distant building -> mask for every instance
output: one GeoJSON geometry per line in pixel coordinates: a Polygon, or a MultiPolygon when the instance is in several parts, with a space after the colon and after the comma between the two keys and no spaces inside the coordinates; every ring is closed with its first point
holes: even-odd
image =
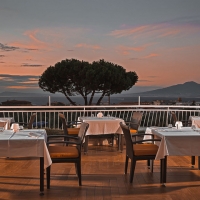
{"type": "Polygon", "coordinates": [[[200,106],[200,102],[195,102],[195,106],[200,106]]]}
{"type": "Polygon", "coordinates": [[[2,106],[32,106],[32,103],[28,101],[22,101],[24,100],[20,101],[22,100],[8,100],[1,103],[2,106]]]}
{"type": "MultiPolygon", "coordinates": [[[[116,105],[139,105],[138,102],[121,102],[116,105]]],[[[150,102],[140,102],[140,105],[151,105],[150,102]]]]}
{"type": "MultiPolygon", "coordinates": [[[[65,104],[61,102],[55,102],[57,101],[53,102],[52,101],[51,106],[65,106],[65,104]]],[[[49,105],[48,103],[47,105],[49,105]]]]}
{"type": "Polygon", "coordinates": [[[155,100],[151,102],[153,103],[151,104],[156,105],[161,105],[161,101],[159,100],[155,100]]]}

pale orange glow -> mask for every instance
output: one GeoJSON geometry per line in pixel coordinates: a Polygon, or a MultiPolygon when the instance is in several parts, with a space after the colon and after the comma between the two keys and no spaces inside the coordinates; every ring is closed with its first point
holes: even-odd
{"type": "Polygon", "coordinates": [[[117,50],[120,52],[124,55],[129,55],[131,51],[135,51],[138,52],[146,50],[147,47],[151,45],[152,44],[145,44],[145,45],[133,47],[125,46],[121,46],[117,47],[117,50]]]}
{"type": "Polygon", "coordinates": [[[14,89],[38,89],[38,87],[26,86],[7,86],[7,88],[14,89]]]}
{"type": "MultiPolygon", "coordinates": [[[[136,86],[145,86],[152,85],[167,86],[192,80],[200,83],[199,73],[200,75],[199,60],[197,52],[200,52],[200,46],[198,43],[184,44],[180,43],[187,40],[186,36],[192,40],[194,36],[197,37],[200,28],[195,26],[179,25],[172,25],[165,23],[153,24],[137,26],[133,28],[124,28],[119,30],[115,29],[109,33],[101,33],[100,37],[106,36],[106,39],[101,41],[89,39],[84,40],[84,36],[92,34],[90,29],[84,29],[80,27],[75,28],[59,27],[57,29],[39,28],[31,30],[27,30],[22,33],[24,38],[18,39],[13,39],[12,42],[5,43],[6,45],[16,47],[16,50],[10,51],[0,51],[0,64],[1,74],[24,75],[34,75],[39,77],[47,67],[52,66],[56,63],[64,59],[69,59],[73,58],[90,62],[96,61],[101,59],[121,65],[128,71],[134,71],[139,75],[139,80],[136,86]],[[174,44],[177,39],[181,39],[181,42],[174,44]]],[[[37,84],[37,80],[28,80],[20,83],[25,84],[37,84]]],[[[13,86],[8,88],[24,89],[30,86],[13,86]]],[[[5,81],[4,77],[0,77],[0,80],[5,81]]]]}
{"type": "Polygon", "coordinates": [[[82,44],[78,44],[74,46],[79,48],[83,47],[84,48],[94,49],[97,50],[102,48],[98,45],[89,45],[84,43],[80,43],[82,44]]]}
{"type": "Polygon", "coordinates": [[[132,29],[117,30],[112,31],[109,35],[119,37],[124,37],[129,36],[135,33],[140,33],[144,31],[149,27],[147,26],[139,26],[141,27],[131,28],[132,29]]]}
{"type": "Polygon", "coordinates": [[[148,55],[142,58],[148,59],[147,58],[155,57],[159,56],[159,55],[155,53],[152,53],[148,55]]]}

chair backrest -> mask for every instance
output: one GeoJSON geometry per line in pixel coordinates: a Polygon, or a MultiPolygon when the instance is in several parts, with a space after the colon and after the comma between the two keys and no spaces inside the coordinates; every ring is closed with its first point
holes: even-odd
{"type": "Polygon", "coordinates": [[[68,132],[66,123],[66,119],[64,115],[65,114],[59,113],[59,118],[61,119],[63,127],[64,133],[66,135],[68,135],[68,132]]]}
{"type": "Polygon", "coordinates": [[[173,125],[174,127],[177,120],[177,118],[175,112],[171,112],[172,117],[173,121],[173,125]]]}
{"type": "Polygon", "coordinates": [[[89,124],[85,122],[83,122],[82,124],[81,122],[80,129],[78,135],[79,140],[80,138],[80,144],[82,145],[84,139],[87,131],[89,127],[89,124]]]}
{"type": "Polygon", "coordinates": [[[32,129],[32,125],[35,119],[36,115],[36,113],[33,113],[30,117],[28,125],[27,129],[28,127],[28,129],[32,129]]]}
{"type": "Polygon", "coordinates": [[[142,119],[143,113],[139,112],[134,112],[132,116],[130,124],[130,128],[137,130],[138,130],[139,127],[142,119]]]}
{"type": "Polygon", "coordinates": [[[120,121],[120,126],[124,134],[125,139],[126,143],[126,153],[129,157],[133,157],[134,155],[133,149],[133,145],[130,131],[129,127],[121,122],[120,121]]]}

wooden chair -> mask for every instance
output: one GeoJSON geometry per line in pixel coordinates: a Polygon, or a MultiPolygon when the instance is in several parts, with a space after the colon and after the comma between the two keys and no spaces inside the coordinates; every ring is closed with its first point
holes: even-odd
{"type": "Polygon", "coordinates": [[[73,128],[69,127],[69,123],[70,124],[72,123],[70,122],[67,123],[66,119],[64,115],[65,114],[59,113],[59,118],[61,119],[63,127],[64,133],[65,135],[78,136],[78,135],[80,128],[73,128]]]}
{"type": "MultiPolygon", "coordinates": [[[[75,163],[76,172],[78,176],[79,182],[79,186],[83,185],[82,184],[81,173],[81,149],[83,141],[85,137],[86,132],[90,124],[83,122],[80,127],[80,129],[77,137],[72,136],[68,135],[52,135],[47,137],[47,145],[51,159],[52,159],[52,163],[75,163]],[[60,137],[63,137],[68,139],[70,140],[58,141],[59,140],[54,141],[50,141],[50,138],[54,138],[55,139],[60,137]],[[55,144],[71,144],[75,146],[66,145],[64,146],[57,145],[55,144]],[[55,146],[51,146],[52,143],[55,146]]],[[[50,172],[51,166],[50,166],[46,168],[47,176],[47,187],[49,190],[50,186],[50,172]]]]}
{"type": "MultiPolygon", "coordinates": [[[[157,139],[152,139],[144,140],[132,141],[132,139],[129,127],[128,126],[121,123],[120,124],[120,125],[123,131],[126,143],[126,150],[125,169],[125,174],[127,174],[127,171],[129,159],[131,160],[130,173],[130,183],[134,182],[133,181],[134,173],[137,159],[138,160],[152,160],[152,170],[151,170],[153,173],[153,161],[155,158],[157,153],[158,147],[158,146],[152,143],[150,144],[142,144],[142,142],[147,141],[152,141],[150,142],[159,141],[161,140],[157,139]]],[[[162,184],[163,180],[163,170],[161,167],[161,177],[160,181],[162,184]]]]}

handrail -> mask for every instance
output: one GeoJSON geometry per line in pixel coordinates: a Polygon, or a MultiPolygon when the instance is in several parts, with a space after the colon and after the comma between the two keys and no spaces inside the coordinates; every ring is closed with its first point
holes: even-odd
{"type": "Polygon", "coordinates": [[[12,117],[17,122],[23,122],[27,123],[31,114],[35,111],[37,114],[35,123],[37,128],[40,125],[41,128],[61,128],[60,118],[59,120],[58,113],[60,112],[64,113],[68,121],[77,121],[79,116],[91,116],[91,114],[96,114],[100,111],[104,112],[105,117],[108,114],[112,116],[122,118],[126,121],[129,121],[132,115],[135,111],[143,112],[143,116],[141,124],[141,127],[154,126],[165,126],[172,122],[172,119],[170,113],[172,111],[176,113],[178,120],[188,120],[190,115],[200,116],[200,106],[190,106],[172,105],[174,106],[168,105],[99,105],[101,106],[93,105],[89,106],[0,106],[0,117],[12,117]]]}

